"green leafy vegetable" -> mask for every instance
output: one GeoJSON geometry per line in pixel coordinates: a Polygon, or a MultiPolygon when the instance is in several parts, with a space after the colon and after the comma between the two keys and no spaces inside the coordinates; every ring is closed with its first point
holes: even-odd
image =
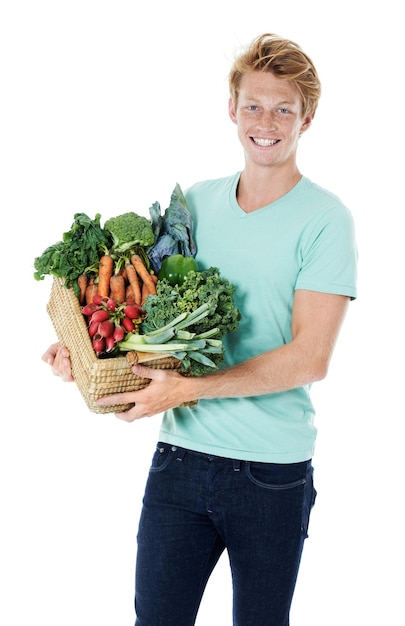
{"type": "Polygon", "coordinates": [[[150,220],[133,212],[129,212],[113,217],[105,221],[104,225],[104,229],[110,233],[113,241],[112,252],[121,253],[125,252],[137,246],[141,246],[146,248],[154,244],[155,240],[155,235],[150,220]]]}
{"type": "Polygon", "coordinates": [[[160,270],[162,262],[165,257],[180,253],[184,256],[195,256],[196,252],[196,245],[193,238],[193,220],[184,195],[179,184],[177,183],[172,193],[169,206],[165,211],[164,216],[161,215],[161,205],[156,201],[150,208],[150,212],[152,225],[155,235],[155,244],[147,250],[151,265],[154,271],[158,274],[160,270]]]}
{"type": "MultiPolygon", "coordinates": [[[[177,333],[187,325],[187,330],[195,335],[192,339],[207,339],[207,344],[202,352],[208,358],[213,361],[216,367],[223,363],[224,355],[222,343],[213,345],[208,341],[219,341],[228,333],[234,331],[238,328],[241,316],[239,310],[234,304],[235,286],[222,276],[217,268],[213,267],[199,272],[189,271],[182,283],[173,286],[165,279],[159,280],[157,284],[157,294],[148,296],[143,306],[146,313],[141,330],[142,334],[149,334],[163,330],[185,313],[185,320],[176,323],[177,333]]],[[[212,369],[212,365],[200,362],[206,360],[195,356],[194,351],[187,351],[182,360],[182,369],[194,375],[200,375],[212,369]]],[[[179,344],[179,334],[172,339],[179,344]]]]}
{"type": "Polygon", "coordinates": [[[181,314],[163,327],[145,334],[130,333],[117,345],[122,352],[135,350],[145,352],[160,353],[178,358],[181,362],[181,370],[196,375],[200,375],[217,367],[223,361],[224,349],[221,339],[212,339],[212,335],[218,335],[219,328],[213,328],[207,332],[198,334],[186,329],[190,329],[203,319],[209,317],[211,310],[209,303],[204,303],[194,311],[181,314]]]}
{"type": "Polygon", "coordinates": [[[70,230],[63,234],[62,240],[46,248],[42,254],[34,259],[34,278],[39,281],[44,279],[45,275],[52,275],[65,279],[65,286],[72,287],[77,295],[79,291],[77,283],[77,278],[86,268],[97,267],[101,251],[111,245],[111,235],[100,226],[101,215],[97,213],[93,221],[86,213],[76,213],[70,230]]]}

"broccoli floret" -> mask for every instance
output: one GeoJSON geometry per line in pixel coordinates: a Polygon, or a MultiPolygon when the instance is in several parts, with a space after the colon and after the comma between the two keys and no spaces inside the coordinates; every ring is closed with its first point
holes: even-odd
{"type": "Polygon", "coordinates": [[[108,219],[104,224],[104,230],[106,230],[111,234],[113,241],[113,245],[112,250],[118,253],[122,253],[136,246],[148,247],[154,244],[155,238],[151,223],[146,217],[138,215],[134,212],[128,212],[108,219]]]}

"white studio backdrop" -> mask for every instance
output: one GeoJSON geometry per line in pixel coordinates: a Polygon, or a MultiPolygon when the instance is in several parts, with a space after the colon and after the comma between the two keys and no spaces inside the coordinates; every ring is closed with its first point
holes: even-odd
{"type": "MultiPolygon", "coordinates": [[[[149,216],[149,206],[157,199],[165,209],[176,181],[184,188],[198,179],[228,175],[243,166],[242,153],[227,113],[227,74],[235,52],[262,32],[274,32],[298,41],[315,62],[323,84],[323,94],[313,126],[301,141],[298,161],[302,173],[339,195],[355,215],[360,252],[358,301],[352,303],[327,379],[313,387],[319,435],[314,465],[318,494],[293,604],[292,626],[329,626],[400,623],[404,616],[401,599],[402,583],[397,574],[404,557],[402,493],[403,355],[403,250],[400,154],[404,137],[400,83],[399,8],[392,0],[381,4],[343,0],[335,6],[318,1],[281,3],[228,1],[140,3],[133,1],[15,1],[0,8],[1,195],[4,273],[15,289],[2,293],[3,350],[0,455],[1,483],[0,622],[6,626],[36,623],[46,626],[133,626],[133,596],[137,522],[149,464],[158,433],[160,416],[128,425],[111,416],[90,414],[74,385],[63,384],[41,360],[41,355],[55,339],[45,308],[52,279],[38,283],[33,280],[33,259],[69,229],[76,211],[106,217],[130,210],[149,216]]],[[[231,626],[231,583],[225,556],[210,579],[196,625],[231,626]]]]}

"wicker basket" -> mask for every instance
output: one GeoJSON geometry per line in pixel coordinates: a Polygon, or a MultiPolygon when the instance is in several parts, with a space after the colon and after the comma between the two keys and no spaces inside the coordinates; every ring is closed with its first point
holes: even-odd
{"type": "Polygon", "coordinates": [[[131,369],[131,364],[140,363],[156,369],[180,370],[180,360],[173,357],[164,357],[148,353],[130,352],[125,356],[119,356],[101,359],[96,356],[93,348],[84,317],[81,312],[79,301],[71,288],[66,288],[62,279],[54,278],[47,310],[56,332],[59,341],[69,349],[71,360],[72,374],[85,401],[90,411],[97,413],[110,413],[118,411],[124,411],[131,408],[132,404],[125,404],[100,406],[95,402],[100,397],[116,393],[139,390],[147,386],[151,380],[133,375],[131,369]]]}

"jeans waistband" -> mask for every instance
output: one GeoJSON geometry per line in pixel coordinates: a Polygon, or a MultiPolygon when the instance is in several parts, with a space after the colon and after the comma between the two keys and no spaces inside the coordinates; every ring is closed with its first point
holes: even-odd
{"type": "MultiPolygon", "coordinates": [[[[252,461],[248,459],[237,459],[229,457],[225,457],[182,447],[168,442],[163,442],[159,441],[157,445],[157,449],[160,450],[163,448],[168,447],[174,452],[176,452],[176,456],[180,462],[187,454],[199,458],[226,465],[232,465],[236,471],[242,467],[244,463],[252,463],[252,461]]],[[[309,459],[308,460],[295,463],[282,464],[263,462],[266,465],[295,465],[304,464],[309,466],[313,460],[309,459]]],[[[261,463],[257,461],[253,461],[256,463],[261,463]]]]}

